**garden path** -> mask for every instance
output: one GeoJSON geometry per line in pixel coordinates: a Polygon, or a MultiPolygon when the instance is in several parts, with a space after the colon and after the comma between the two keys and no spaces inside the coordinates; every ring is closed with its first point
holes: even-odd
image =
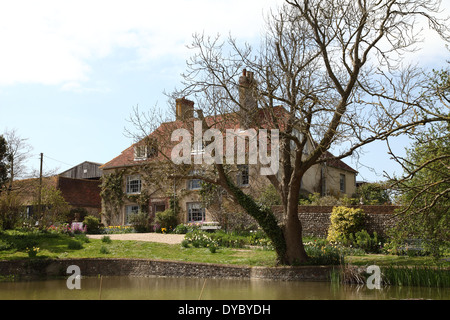
{"type": "MultiPolygon", "coordinates": [[[[185,234],[172,234],[150,233],[127,233],[125,234],[111,234],[107,235],[112,240],[124,240],[143,241],[163,243],[172,244],[179,244],[183,241],[185,234]]],[[[90,238],[95,239],[100,239],[106,235],[86,235],[90,238]]]]}

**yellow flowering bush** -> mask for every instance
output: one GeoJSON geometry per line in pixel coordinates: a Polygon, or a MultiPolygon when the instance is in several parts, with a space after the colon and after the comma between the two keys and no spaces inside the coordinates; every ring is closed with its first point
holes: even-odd
{"type": "Polygon", "coordinates": [[[333,208],[330,218],[331,222],[328,232],[327,240],[331,242],[339,242],[349,237],[350,235],[362,230],[364,222],[365,215],[363,210],[358,208],[350,208],[342,206],[338,206],[333,208]]]}
{"type": "Polygon", "coordinates": [[[30,248],[27,247],[25,251],[26,251],[29,257],[36,257],[36,256],[40,249],[37,247],[34,246],[30,248]]]}

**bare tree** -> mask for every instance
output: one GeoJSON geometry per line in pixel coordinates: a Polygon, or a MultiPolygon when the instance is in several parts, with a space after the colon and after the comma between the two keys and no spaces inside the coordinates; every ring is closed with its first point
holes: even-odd
{"type": "Polygon", "coordinates": [[[11,190],[14,179],[18,177],[24,177],[26,174],[26,169],[25,164],[26,160],[30,157],[30,153],[33,149],[31,145],[27,143],[28,139],[20,137],[17,133],[16,128],[11,130],[5,130],[4,136],[7,142],[8,163],[9,175],[9,185],[8,190],[11,190]]]}
{"type": "Polygon", "coordinates": [[[416,1],[368,0],[287,1],[279,10],[268,17],[266,35],[259,50],[247,45],[241,46],[233,37],[224,42],[219,37],[194,36],[191,48],[195,51],[183,76],[183,89],[173,91],[172,99],[188,96],[196,100],[198,119],[203,121],[203,128],[227,128],[232,120],[244,127],[266,127],[280,129],[280,171],[267,177],[280,194],[283,210],[282,222],[278,220],[269,209],[259,207],[252,197],[242,192],[233,182],[225,165],[216,163],[213,170],[202,177],[205,181],[222,186],[233,199],[256,220],[273,241],[280,262],[289,264],[305,262],[308,258],[302,244],[302,226],[298,217],[298,204],[302,177],[309,168],[327,161],[355,155],[361,147],[375,141],[407,132],[424,123],[439,121],[438,117],[419,118],[416,111],[426,107],[423,97],[414,89],[422,80],[423,74],[419,68],[401,64],[403,55],[415,49],[420,40],[415,28],[419,19],[423,19],[448,42],[449,38],[447,20],[440,20],[435,17],[439,11],[439,1],[429,0],[416,1]],[[314,144],[312,150],[305,150],[308,140],[314,144]],[[335,157],[327,152],[333,146],[335,157]],[[277,112],[279,104],[286,112],[277,112]]]}
{"type": "Polygon", "coordinates": [[[7,191],[10,192],[12,188],[13,182],[17,177],[24,177],[26,174],[26,169],[25,164],[26,160],[30,157],[30,152],[34,149],[31,145],[27,143],[27,139],[21,138],[17,133],[16,128],[11,130],[6,130],[3,135],[6,140],[7,144],[7,148],[8,176],[9,174],[7,191]]]}

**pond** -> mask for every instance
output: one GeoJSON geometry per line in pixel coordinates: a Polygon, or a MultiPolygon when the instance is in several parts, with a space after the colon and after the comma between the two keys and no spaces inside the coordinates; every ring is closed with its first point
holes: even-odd
{"type": "Polygon", "coordinates": [[[157,277],[121,277],[103,277],[81,278],[81,289],[68,289],[66,279],[60,279],[40,281],[28,281],[0,282],[0,300],[142,300],[203,300],[379,300],[412,299],[450,300],[450,288],[400,287],[391,286],[370,290],[366,286],[338,285],[327,282],[313,282],[261,280],[237,280],[157,277]]]}

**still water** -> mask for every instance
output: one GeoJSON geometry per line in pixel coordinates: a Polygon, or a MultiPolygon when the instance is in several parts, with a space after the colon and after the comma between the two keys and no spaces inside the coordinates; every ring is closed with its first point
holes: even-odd
{"type": "Polygon", "coordinates": [[[206,300],[343,300],[381,300],[404,299],[423,299],[450,300],[450,288],[398,287],[387,287],[371,290],[364,286],[336,285],[326,282],[287,282],[268,280],[236,280],[181,278],[144,277],[104,277],[100,278],[81,278],[81,289],[68,289],[65,279],[37,281],[0,282],[0,300],[123,300],[195,300],[199,299],[206,300]]]}

